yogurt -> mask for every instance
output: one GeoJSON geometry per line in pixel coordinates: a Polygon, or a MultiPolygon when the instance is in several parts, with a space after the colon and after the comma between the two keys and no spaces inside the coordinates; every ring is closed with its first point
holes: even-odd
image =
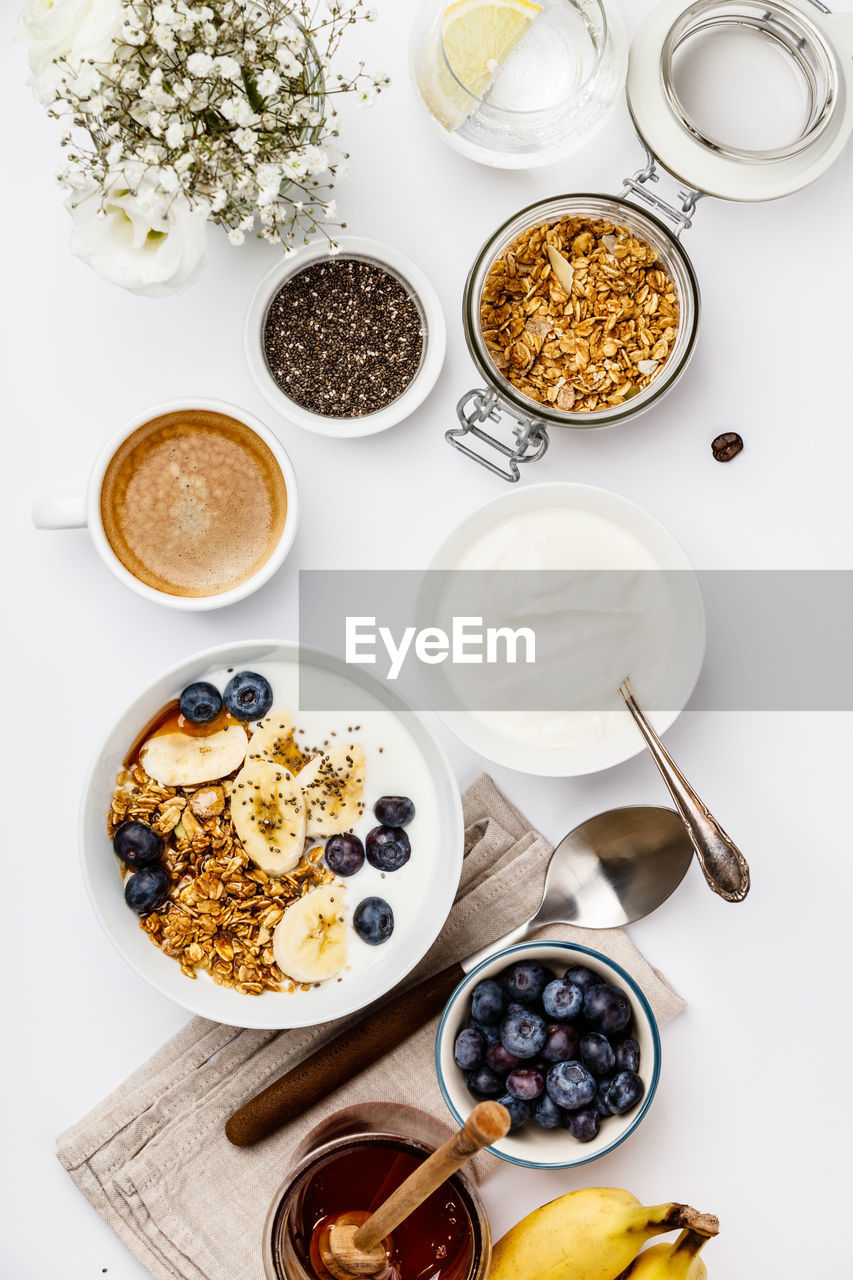
{"type": "Polygon", "coordinates": [[[482,616],[486,627],[527,628],[535,633],[535,662],[462,667],[448,664],[424,674],[434,706],[466,743],[499,763],[530,772],[567,775],[589,772],[633,755],[643,745],[617,691],[626,676],[657,729],[671,722],[684,704],[695,682],[703,649],[704,623],[696,580],[683,553],[667,532],[641,509],[606,491],[570,484],[544,484],[498,498],[467,519],[442,547],[430,568],[449,571],[441,581],[438,626],[456,614],[482,616]]]}

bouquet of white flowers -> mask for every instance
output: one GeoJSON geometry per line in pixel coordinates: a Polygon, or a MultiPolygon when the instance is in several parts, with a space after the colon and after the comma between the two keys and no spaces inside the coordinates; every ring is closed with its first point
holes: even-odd
{"type": "Polygon", "coordinates": [[[349,92],[368,105],[388,80],[363,70],[327,83],[331,59],[347,26],[374,16],[359,0],[186,0],[29,0],[19,22],[28,46],[32,89],[51,115],[65,122],[66,163],[59,173],[73,221],[71,248],[105,278],[137,293],[157,296],[185,288],[196,279],[204,262],[208,222],[222,226],[235,246],[252,232],[291,251],[295,237],[329,230],[337,211],[329,191],[346,158],[329,150],[337,135],[332,97],[349,92]]]}

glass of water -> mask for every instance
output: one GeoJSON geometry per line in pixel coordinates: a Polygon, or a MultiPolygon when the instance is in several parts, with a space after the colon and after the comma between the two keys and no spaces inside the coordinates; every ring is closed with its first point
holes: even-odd
{"type": "Polygon", "coordinates": [[[554,162],[587,143],[593,130],[603,122],[624,88],[628,44],[618,14],[597,0],[457,0],[424,0],[414,26],[412,48],[413,69],[420,96],[446,141],[459,152],[482,163],[503,168],[529,168],[554,162]]]}

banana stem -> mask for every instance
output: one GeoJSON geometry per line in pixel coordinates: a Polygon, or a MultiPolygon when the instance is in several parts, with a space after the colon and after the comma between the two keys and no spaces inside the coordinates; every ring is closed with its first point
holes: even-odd
{"type": "Polygon", "coordinates": [[[656,1206],[638,1208],[631,1229],[650,1235],[663,1233],[678,1228],[691,1231],[706,1238],[717,1235],[719,1231],[719,1222],[715,1215],[701,1213],[690,1206],[676,1203],[669,1203],[656,1206]]]}
{"type": "Polygon", "coordinates": [[[691,1257],[695,1257],[711,1237],[704,1233],[689,1228],[682,1231],[672,1246],[672,1257],[684,1253],[691,1257]]]}

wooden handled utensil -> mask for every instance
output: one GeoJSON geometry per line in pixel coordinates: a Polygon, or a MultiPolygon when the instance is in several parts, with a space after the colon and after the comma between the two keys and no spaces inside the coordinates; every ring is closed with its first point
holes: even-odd
{"type": "Polygon", "coordinates": [[[392,1248],[391,1233],[477,1152],[504,1137],[510,1128],[510,1116],[506,1109],[496,1102],[488,1101],[475,1106],[462,1129],[458,1131],[413,1171],[407,1179],[370,1215],[353,1212],[339,1214],[334,1221],[322,1223],[315,1229],[319,1237],[313,1242],[325,1268],[337,1280],[347,1280],[353,1276],[373,1276],[387,1268],[392,1248]]]}

